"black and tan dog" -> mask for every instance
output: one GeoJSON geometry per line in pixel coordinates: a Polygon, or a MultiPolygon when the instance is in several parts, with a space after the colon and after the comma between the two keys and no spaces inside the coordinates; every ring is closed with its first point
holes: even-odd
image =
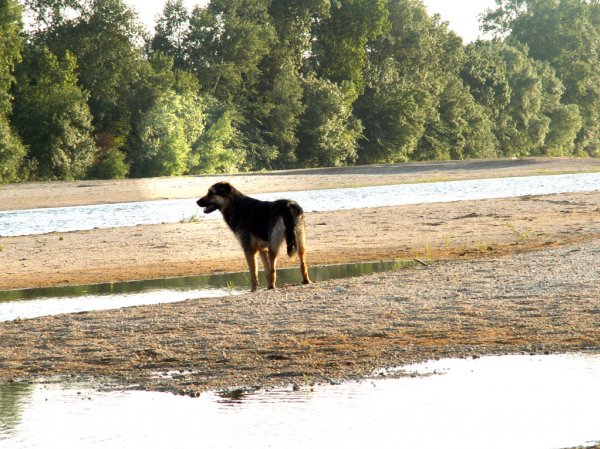
{"type": "Polygon", "coordinates": [[[227,182],[219,182],[209,188],[208,193],[197,201],[198,206],[203,208],[204,213],[208,214],[218,210],[222,213],[224,219],[241,244],[249,266],[253,292],[258,288],[258,270],[256,255],[260,254],[266,274],[269,289],[275,288],[276,280],[276,266],[279,249],[285,239],[287,246],[287,253],[292,259],[298,254],[300,261],[300,267],[304,284],[310,283],[305,257],[305,235],[303,210],[296,201],[284,199],[273,201],[263,201],[244,195],[227,182]]]}

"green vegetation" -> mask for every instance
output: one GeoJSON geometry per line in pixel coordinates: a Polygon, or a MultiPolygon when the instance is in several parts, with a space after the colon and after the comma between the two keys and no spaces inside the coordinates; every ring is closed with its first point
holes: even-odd
{"type": "Polygon", "coordinates": [[[428,160],[534,156],[600,156],[600,73],[599,69],[600,5],[596,0],[496,0],[497,7],[482,16],[482,27],[492,39],[466,44],[437,17],[429,15],[421,0],[214,0],[188,11],[181,0],[167,0],[152,34],[147,32],[123,0],[0,0],[0,183],[28,180],[141,177],[428,160]]]}

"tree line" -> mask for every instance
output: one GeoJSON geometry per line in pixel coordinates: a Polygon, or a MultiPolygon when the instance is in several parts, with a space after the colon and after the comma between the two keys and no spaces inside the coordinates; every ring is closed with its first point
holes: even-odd
{"type": "Polygon", "coordinates": [[[596,0],[501,0],[481,18],[482,28],[493,38],[466,44],[437,17],[429,15],[421,0],[212,0],[189,11],[180,0],[168,0],[150,35],[139,22],[134,12],[121,0],[0,0],[0,182],[155,176],[429,160],[529,156],[600,156],[600,73],[598,69],[600,33],[600,3],[596,0]]]}

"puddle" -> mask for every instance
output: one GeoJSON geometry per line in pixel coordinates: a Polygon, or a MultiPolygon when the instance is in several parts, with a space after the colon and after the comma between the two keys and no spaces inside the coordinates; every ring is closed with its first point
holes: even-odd
{"type": "MultiPolygon", "coordinates": [[[[400,185],[273,193],[254,195],[258,198],[270,200],[285,197],[298,201],[307,212],[324,211],[412,204],[509,197],[599,190],[600,186],[600,173],[577,174],[488,179],[400,185]]],[[[25,210],[11,211],[0,211],[0,236],[13,236],[128,226],[178,222],[182,220],[211,219],[220,218],[220,214],[203,215],[193,199],[168,200],[25,210]]],[[[199,189],[199,197],[206,190],[199,189]]]]}
{"type": "MultiPolygon", "coordinates": [[[[45,288],[0,291],[0,321],[10,321],[18,318],[23,319],[66,313],[71,313],[95,310],[103,310],[142,305],[183,301],[187,299],[225,296],[249,291],[250,279],[248,272],[230,273],[115,283],[45,288]]],[[[310,278],[316,282],[332,279],[345,278],[402,268],[416,264],[414,261],[372,262],[309,267],[310,278]]],[[[278,270],[277,285],[292,284],[299,284],[302,279],[298,267],[278,270]]],[[[265,286],[266,282],[263,271],[260,271],[261,286],[265,286]]]]}
{"type": "Polygon", "coordinates": [[[408,371],[421,374],[435,372],[444,374],[425,377],[371,380],[295,390],[290,388],[245,393],[241,391],[202,394],[199,398],[175,396],[167,393],[95,391],[91,385],[54,383],[42,384],[16,383],[0,385],[0,448],[22,449],[43,448],[177,448],[181,447],[224,448],[328,448],[361,449],[377,447],[488,449],[500,448],[553,449],[590,445],[600,440],[597,406],[600,401],[600,355],[573,354],[558,356],[520,356],[486,357],[474,360],[444,360],[403,368],[408,371]]]}

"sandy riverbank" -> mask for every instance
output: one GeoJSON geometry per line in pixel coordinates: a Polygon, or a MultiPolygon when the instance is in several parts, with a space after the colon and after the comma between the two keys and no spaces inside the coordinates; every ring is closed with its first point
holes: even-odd
{"type": "MultiPolygon", "coordinates": [[[[600,293],[598,280],[600,261],[600,192],[583,193],[307,214],[309,264],[420,257],[433,265],[348,280],[282,288],[277,291],[206,300],[0,323],[0,381],[42,375],[83,375],[149,389],[195,393],[209,388],[321,381],[368,375],[372,369],[438,357],[527,352],[600,351],[600,293]],[[175,376],[160,376],[165,371],[175,371],[175,376]]],[[[246,269],[240,248],[221,220],[19,237],[0,238],[3,273],[0,279],[0,289],[137,279],[246,269]]],[[[582,171],[597,171],[600,160],[483,161],[358,168],[339,169],[334,172],[251,175],[230,179],[250,194],[277,185],[276,190],[295,190],[309,187],[360,185],[372,178],[380,184],[423,181],[427,175],[452,179],[458,176],[485,177],[582,171]]],[[[101,187],[77,187],[77,183],[65,183],[61,186],[47,185],[46,191],[65,189],[63,204],[81,204],[90,198],[115,199],[86,191],[101,187]]],[[[24,205],[39,193],[37,184],[2,188],[0,198],[23,195],[24,205]]],[[[210,178],[185,178],[198,196],[214,179],[210,178]]],[[[138,180],[114,184],[124,198],[141,199],[125,187],[128,183],[156,181],[138,180]]]]}
{"type": "Polygon", "coordinates": [[[222,298],[191,300],[181,303],[66,315],[28,320],[0,323],[0,380],[55,375],[93,376],[100,383],[154,390],[166,390],[194,395],[207,389],[336,381],[370,375],[375,368],[395,366],[440,357],[464,357],[488,354],[600,351],[600,290],[598,283],[600,252],[600,239],[579,244],[506,256],[464,261],[451,261],[369,276],[222,298]]]}
{"type": "MultiPolygon", "coordinates": [[[[419,257],[438,260],[496,255],[548,246],[554,246],[595,237],[599,232],[600,193],[596,192],[538,197],[405,206],[307,214],[309,263],[318,264],[419,257]]],[[[221,220],[201,220],[197,222],[107,229],[17,237],[0,237],[0,255],[4,270],[0,277],[0,289],[4,289],[106,282],[246,270],[246,265],[237,242],[221,220]]],[[[297,190],[327,186],[341,186],[422,181],[428,178],[458,179],[466,177],[492,177],[600,170],[600,159],[528,159],[501,161],[476,161],[345,168],[246,175],[228,178],[248,194],[265,191],[270,185],[273,190],[297,190]]],[[[50,206],[49,202],[60,198],[63,205],[81,204],[92,199],[106,203],[115,198],[137,200],[161,197],[172,198],[179,194],[185,197],[202,195],[209,185],[219,178],[177,178],[170,179],[99,182],[93,187],[81,188],[79,183],[46,183],[44,201],[36,197],[42,187],[36,183],[0,188],[0,204],[15,206],[13,197],[22,198],[21,205],[50,206]],[[143,196],[140,184],[153,184],[159,193],[143,196]]],[[[290,265],[286,258],[281,258],[281,266],[290,265]]]]}

